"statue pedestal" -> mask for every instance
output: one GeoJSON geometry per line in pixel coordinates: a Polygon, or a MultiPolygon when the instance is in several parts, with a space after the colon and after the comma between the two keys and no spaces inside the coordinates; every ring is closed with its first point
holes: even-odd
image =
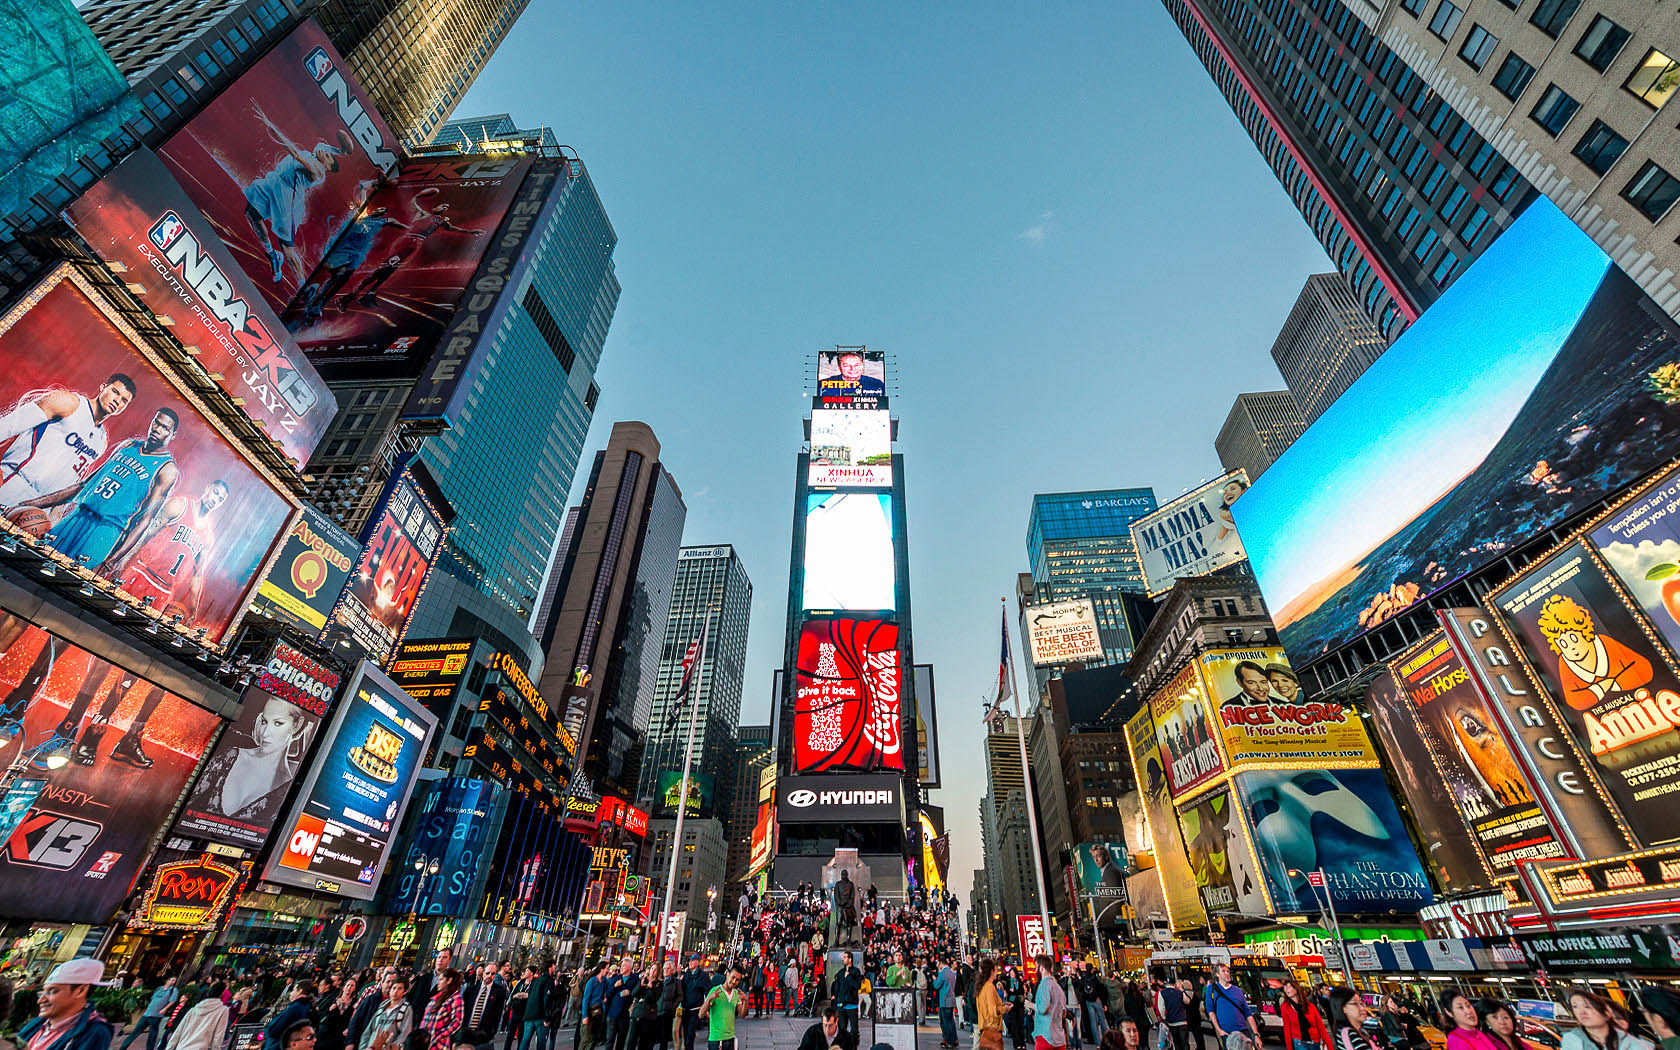
{"type": "Polygon", "coordinates": [[[862,861],[856,848],[837,848],[831,861],[822,868],[823,887],[831,906],[829,921],[829,943],[834,947],[855,946],[861,943],[861,926],[859,922],[859,910],[871,879],[870,868],[862,861]],[[843,872],[853,889],[849,903],[850,916],[843,916],[841,904],[834,888],[841,883],[843,872]]]}

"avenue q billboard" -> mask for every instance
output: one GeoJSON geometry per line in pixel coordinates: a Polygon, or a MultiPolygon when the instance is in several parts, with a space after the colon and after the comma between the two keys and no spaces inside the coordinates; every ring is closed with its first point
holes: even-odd
{"type": "Polygon", "coordinates": [[[1244,559],[1245,553],[1232,516],[1232,504],[1247,490],[1249,483],[1246,471],[1240,469],[1221,476],[1173,500],[1156,511],[1133,522],[1130,527],[1148,591],[1152,597],[1167,591],[1177,579],[1199,576],[1244,559]]]}
{"type": "Polygon", "coordinates": [[[1565,216],[1543,199],[1528,209],[1369,370],[1320,417],[1234,505],[1235,519],[1254,571],[1292,661],[1302,665],[1346,643],[1629,484],[1680,450],[1680,343],[1668,318],[1565,216]]]}
{"type": "Polygon", "coordinates": [[[1060,666],[1079,661],[1103,659],[1103,648],[1099,635],[1094,606],[1090,599],[1083,598],[1028,607],[1025,611],[1028,639],[1034,666],[1060,666]]]}

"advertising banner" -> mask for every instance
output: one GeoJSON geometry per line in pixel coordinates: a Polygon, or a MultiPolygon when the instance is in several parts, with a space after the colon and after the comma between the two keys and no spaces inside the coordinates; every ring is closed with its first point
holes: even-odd
{"type": "Polygon", "coordinates": [[[773,802],[764,801],[759,803],[750,842],[750,856],[747,877],[751,878],[768,867],[774,858],[775,850],[775,819],[773,802]]]}
{"type": "Polygon", "coordinates": [[[892,486],[891,423],[888,410],[819,409],[812,410],[810,442],[811,447],[808,483],[811,488],[838,487],[874,487],[887,488],[892,486]]]}
{"type": "Polygon", "coordinates": [[[916,664],[913,668],[913,677],[918,765],[918,780],[925,788],[936,789],[941,786],[941,768],[933,666],[929,664],[916,664]]]}
{"type": "Polygon", "coordinates": [[[1232,507],[1241,537],[1284,645],[1298,664],[1344,644],[1638,479],[1680,452],[1680,390],[1672,380],[1680,346],[1668,318],[1570,219],[1544,199],[1529,209],[1258,479],[1232,507]]]}
{"type": "Polygon", "coordinates": [[[182,808],[176,824],[176,832],[253,849],[261,848],[280,816],[287,796],[298,778],[319,724],[334,701],[340,676],[282,642],[277,644],[242,696],[239,719],[224,732],[182,808]]]}
{"type": "Polygon", "coordinates": [[[1230,472],[1162,506],[1159,510],[1131,522],[1130,529],[1150,597],[1166,592],[1177,579],[1199,576],[1245,559],[1246,555],[1236,529],[1231,507],[1250,485],[1245,470],[1230,472]]]}
{"type": "Polygon", "coordinates": [[[418,374],[465,295],[532,162],[528,156],[445,156],[406,161],[395,181],[378,188],[342,232],[281,317],[328,376],[418,374]]]}
{"type": "Polygon", "coordinates": [[[1204,925],[1206,916],[1189,862],[1172,802],[1166,766],[1149,709],[1146,704],[1127,723],[1127,739],[1139,793],[1143,804],[1148,846],[1153,852],[1154,867],[1170,923],[1174,930],[1204,925]]]}
{"type": "Polygon", "coordinates": [[[868,775],[836,774],[780,777],[775,787],[777,820],[784,823],[825,822],[890,822],[902,824],[906,807],[900,777],[884,774],[868,775]]]}
{"type": "Polygon", "coordinates": [[[1026,610],[1029,648],[1034,665],[1040,667],[1061,666],[1077,661],[1102,660],[1103,652],[1094,605],[1088,597],[1072,600],[1035,605],[1026,610]]]}
{"type": "Polygon", "coordinates": [[[290,813],[281,825],[281,842],[269,860],[262,878],[271,882],[361,900],[372,900],[436,720],[368,661],[360,663],[290,813]]]}
{"type": "Polygon", "coordinates": [[[220,93],[160,148],[158,153],[275,312],[284,308],[374,187],[397,170],[399,142],[319,26],[312,20],[305,22],[220,93]]]}
{"type": "Polygon", "coordinates": [[[180,616],[183,629],[205,628],[212,643],[228,637],[261,570],[292,515],[293,505],[266,473],[250,464],[196,400],[179,389],[145,356],[138,335],[104,306],[95,290],[66,265],[49,275],[0,321],[0,477],[0,513],[27,538],[109,578],[129,597],[171,617],[180,616]]]}
{"type": "Polygon", "coordinates": [[[411,461],[408,466],[395,472],[373,517],[360,557],[334,614],[336,623],[345,628],[353,641],[378,663],[386,662],[406,632],[409,620],[431,570],[444,537],[446,519],[416,476],[418,461],[411,461]]]}
{"type": "Polygon", "coordinates": [[[1082,843],[1074,846],[1074,867],[1079,892],[1087,897],[1108,898],[1124,897],[1128,862],[1127,846],[1120,843],[1082,843]]]}
{"type": "Polygon", "coordinates": [[[208,747],[221,720],[210,712],[7,612],[0,615],[0,737],[25,776],[47,781],[0,851],[0,913],[46,922],[106,923],[128,896],[152,842],[208,747]]]}
{"type": "Polygon", "coordinates": [[[1190,864],[1204,907],[1210,915],[1235,912],[1248,916],[1266,916],[1267,909],[1256,861],[1243,820],[1241,808],[1235,803],[1229,790],[1221,789],[1205,795],[1192,805],[1180,810],[1179,819],[1190,864]]]}
{"type": "Polygon", "coordinates": [[[467,673],[474,644],[473,639],[406,641],[401,645],[387,671],[403,690],[437,716],[444,723],[453,712],[456,694],[467,673]]]}
{"type": "Polygon", "coordinates": [[[1508,628],[1516,635],[1557,710],[1641,845],[1650,845],[1680,837],[1680,824],[1672,816],[1680,795],[1680,682],[1671,663],[1671,655],[1618,592],[1584,543],[1577,541],[1494,592],[1491,599],[1508,628]]]}
{"type": "Polygon", "coordinates": [[[1617,508],[1602,524],[1591,532],[1591,541],[1672,652],[1680,652],[1680,468],[1662,475],[1630,501],[1617,508]]]}
{"type": "MultiPolygon", "coordinates": [[[[680,770],[660,771],[653,816],[657,818],[674,818],[682,791],[682,774],[680,770]]],[[[689,781],[685,814],[687,818],[695,818],[710,814],[715,796],[712,777],[692,771],[689,781]]]]}
{"type": "Polygon", "coordinates": [[[1273,908],[1279,913],[1314,911],[1318,906],[1307,877],[1321,867],[1326,875],[1328,892],[1337,909],[1349,914],[1397,911],[1410,915],[1434,900],[1429,883],[1405,829],[1381,769],[1316,770],[1251,770],[1232,778],[1248,819],[1273,908]]]}
{"type": "Polygon", "coordinates": [[[1038,969],[1037,958],[1041,954],[1054,958],[1054,950],[1041,915],[1022,915],[1017,917],[1018,933],[1018,951],[1029,984],[1036,982],[1038,969]]]}
{"type": "Polygon", "coordinates": [[[1480,847],[1472,840],[1466,812],[1460,808],[1459,796],[1448,784],[1422,734],[1422,727],[1411,711],[1412,702],[1389,665],[1391,673],[1378,676],[1367,685],[1366,700],[1374,730],[1386,751],[1390,767],[1411,809],[1413,826],[1424,856],[1444,893],[1491,886],[1495,877],[1480,847]]]}
{"type": "Polygon", "coordinates": [[[307,461],[336,413],[336,400],[201,213],[195,208],[156,155],[141,147],[65,209],[64,217],[107,263],[119,264],[124,280],[154,314],[170,319],[174,332],[212,380],[225,390],[299,468],[307,461]]]}
{"type": "Polygon", "coordinates": [[[889,492],[807,493],[802,582],[803,609],[807,611],[891,611],[897,608],[893,500],[889,492]]]}
{"type": "Polygon", "coordinates": [[[213,929],[221,912],[241,883],[240,870],[204,856],[199,858],[158,864],[136,915],[128,924],[129,928],[150,931],[203,931],[213,929]]]}
{"type": "Polygon", "coordinates": [[[1154,733],[1166,762],[1165,769],[1168,785],[1174,798],[1181,798],[1221,774],[1226,768],[1218,737],[1209,718],[1204,687],[1196,663],[1187,664],[1160,692],[1150,698],[1148,705],[1154,719],[1154,733]]]}
{"type": "Polygon", "coordinates": [[[1552,830],[1479,687],[1444,635],[1435,636],[1403,654],[1390,666],[1441,780],[1446,784],[1496,878],[1515,876],[1518,861],[1568,855],[1552,830]]]}
{"type": "Polygon", "coordinates": [[[1312,698],[1303,690],[1281,647],[1212,650],[1197,657],[1216,712],[1224,749],[1231,768],[1282,763],[1309,763],[1321,769],[1376,765],[1376,757],[1358,714],[1338,701],[1312,698]]]}
{"type": "Polygon", "coordinates": [[[834,350],[819,351],[817,378],[819,404],[824,399],[884,398],[886,394],[885,381],[886,375],[884,351],[874,351],[859,347],[841,347],[834,350]]]}
{"type": "Polygon", "coordinates": [[[412,835],[406,855],[398,860],[387,906],[389,914],[469,916],[476,910],[473,889],[488,847],[492,823],[503,788],[493,780],[453,776],[430,783],[416,805],[412,835]],[[438,862],[439,873],[425,876],[424,886],[414,862],[438,862]]]}
{"type": "Polygon", "coordinates": [[[312,505],[305,503],[287,536],[278,556],[260,583],[253,605],[255,611],[307,632],[318,633],[322,631],[360,553],[360,545],[332,520],[312,505]]]}
{"type": "Polygon", "coordinates": [[[903,668],[896,625],[877,620],[837,619],[805,622],[800,630],[797,658],[793,734],[795,772],[809,772],[843,769],[903,771],[906,765],[902,737],[903,668]]]}

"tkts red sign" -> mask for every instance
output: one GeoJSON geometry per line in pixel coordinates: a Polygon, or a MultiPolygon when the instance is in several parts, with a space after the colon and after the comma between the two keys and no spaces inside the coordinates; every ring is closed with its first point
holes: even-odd
{"type": "Polygon", "coordinates": [[[798,648],[794,732],[796,773],[842,769],[902,771],[905,767],[902,727],[902,662],[896,625],[877,620],[839,619],[804,623],[798,648]]]}

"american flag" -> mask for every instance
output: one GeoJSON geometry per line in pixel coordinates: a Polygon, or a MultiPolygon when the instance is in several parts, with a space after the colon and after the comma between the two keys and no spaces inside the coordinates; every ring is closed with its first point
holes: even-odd
{"type": "Polygon", "coordinates": [[[986,713],[988,719],[1000,712],[1003,703],[1013,696],[1013,672],[1007,616],[1007,610],[1000,611],[1001,629],[1001,649],[996,698],[989,706],[986,713]]]}
{"type": "Polygon", "coordinates": [[[695,664],[704,645],[708,623],[703,622],[701,631],[691,643],[682,661],[682,677],[678,693],[672,699],[667,718],[667,730],[676,726],[691,688],[695,664]]]}

